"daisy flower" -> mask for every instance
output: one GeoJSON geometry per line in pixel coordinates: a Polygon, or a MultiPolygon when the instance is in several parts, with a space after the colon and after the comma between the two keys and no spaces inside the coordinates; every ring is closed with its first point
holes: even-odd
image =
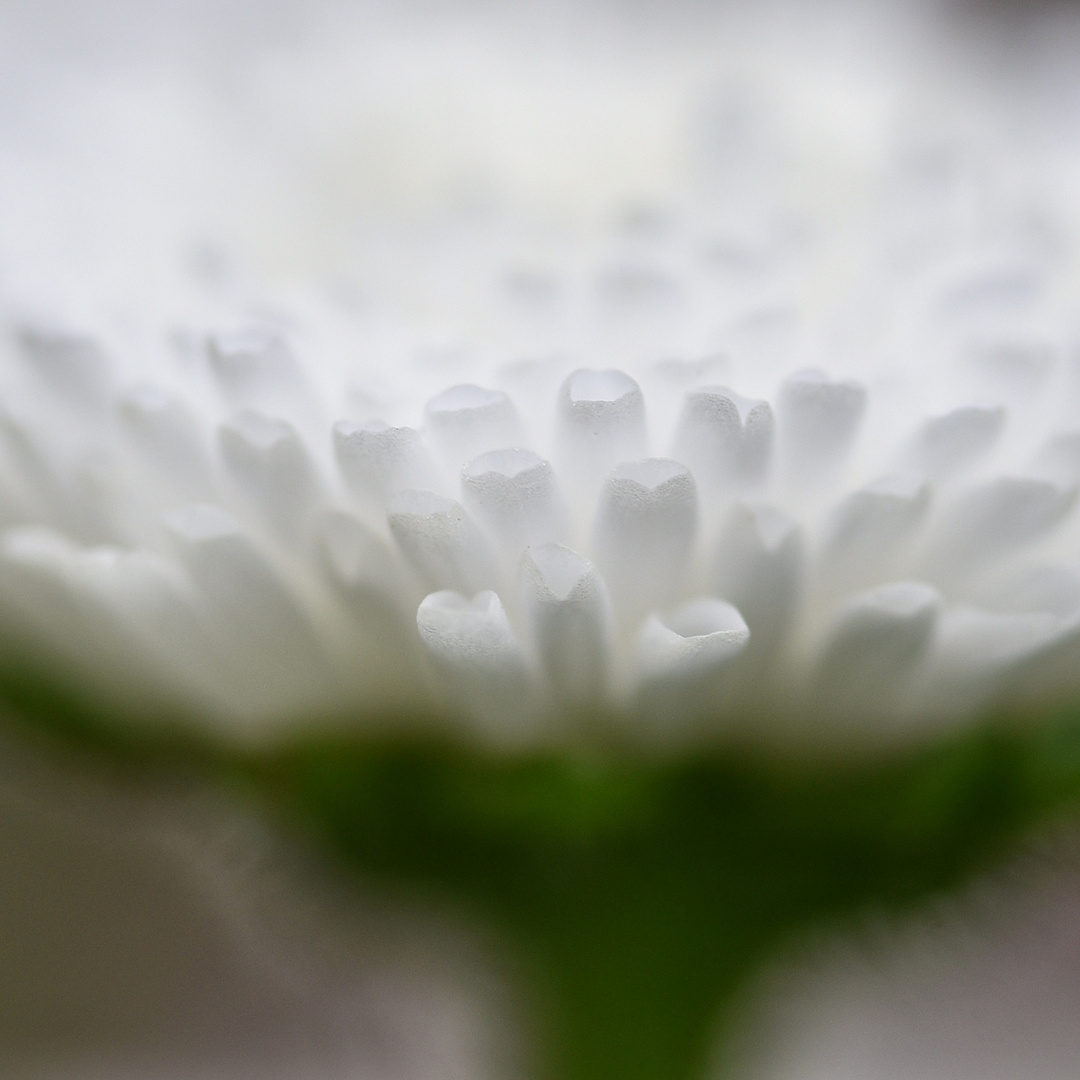
{"type": "Polygon", "coordinates": [[[0,391],[0,679],[13,710],[77,738],[199,759],[312,821],[362,868],[455,896],[516,938],[562,1042],[543,1066],[563,1077],[692,1075],[725,989],[791,926],[874,899],[903,900],[948,883],[1073,790],[1074,773],[1046,743],[1080,688],[1080,430],[1075,305],[1075,76],[1046,49],[1038,80],[992,81],[960,40],[929,44],[945,16],[876,5],[821,20],[779,4],[759,16],[549,11],[481,19],[445,11],[347,12],[329,3],[310,14],[192,7],[166,16],[113,12],[96,38],[97,11],[74,6],[72,40],[30,9],[11,16],[12,86],[34,106],[4,117],[0,391]]]}

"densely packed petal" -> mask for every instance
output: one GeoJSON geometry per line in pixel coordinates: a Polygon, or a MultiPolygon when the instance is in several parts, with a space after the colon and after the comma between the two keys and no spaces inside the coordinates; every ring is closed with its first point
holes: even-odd
{"type": "MultiPolygon", "coordinates": [[[[230,57],[231,97],[183,58],[167,70],[39,67],[47,87],[62,69],[84,96],[60,104],[41,90],[33,100],[54,136],[5,151],[0,163],[9,214],[0,308],[7,332],[0,364],[0,603],[6,640],[47,658],[112,706],[138,715],[180,714],[213,730],[256,739],[316,720],[366,728],[415,716],[495,746],[559,745],[592,739],[684,749],[736,738],[882,743],[974,722],[990,708],[1064,699],[1075,692],[1080,662],[1079,482],[1071,165],[1053,123],[1026,133],[956,50],[866,31],[866,47],[883,65],[795,65],[785,39],[718,21],[700,42],[680,37],[586,63],[586,51],[492,22],[470,40],[420,44],[389,19],[377,41],[346,48],[320,32],[291,49],[258,40],[230,57]],[[60,238],[81,188],[90,204],[69,267],[41,276],[34,259],[60,238]],[[415,187],[396,201],[376,183],[398,152],[415,187]],[[552,156],[546,180],[532,143],[513,154],[506,119],[515,116],[552,156]],[[618,156],[637,140],[667,171],[658,180],[618,156]],[[134,183],[141,245],[113,224],[134,183]],[[569,209],[563,196],[586,158],[601,171],[569,209]],[[35,182],[47,176],[63,205],[55,216],[34,199],[35,182]],[[470,176],[453,149],[488,142],[470,176]],[[122,263],[132,250],[158,265],[149,277],[122,263]],[[285,72],[303,89],[286,102],[276,85],[285,72]],[[143,106],[153,113],[163,145],[141,124],[143,106]],[[576,122],[561,114],[564,91],[581,110],[576,122]]],[[[1064,72],[1049,90],[1069,101],[1075,85],[1064,72]]]]}

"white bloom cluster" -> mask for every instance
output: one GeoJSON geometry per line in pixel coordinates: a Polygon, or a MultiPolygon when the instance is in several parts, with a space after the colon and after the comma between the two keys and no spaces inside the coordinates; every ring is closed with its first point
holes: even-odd
{"type": "MultiPolygon", "coordinates": [[[[694,113],[681,180],[625,187],[622,211],[584,221],[521,205],[478,182],[456,192],[451,213],[357,226],[336,282],[284,288],[238,270],[216,247],[199,248],[169,296],[133,313],[115,294],[103,304],[26,301],[9,271],[3,312],[10,329],[0,366],[0,611],[12,655],[29,646],[124,711],[145,716],[181,713],[250,738],[312,720],[368,727],[386,719],[445,717],[484,743],[512,747],[596,740],[682,748],[732,738],[882,743],[972,720],[994,706],[1060,700],[1080,690],[1080,428],[1072,225],[1062,184],[1047,180],[1047,135],[1021,168],[1015,138],[978,127],[994,110],[969,105],[913,140],[910,113],[937,100],[918,101],[912,73],[877,97],[787,69],[774,81],[743,65],[727,83],[642,124],[660,131],[694,113]]],[[[588,97],[606,131],[630,76],[608,72],[588,97]]],[[[351,175],[371,177],[381,151],[370,117],[351,175]]],[[[298,155],[318,146],[325,100],[295,134],[298,155]]],[[[138,95],[113,89],[102,109],[127,118],[138,95]]],[[[325,215],[311,210],[311,227],[325,259],[325,215]]],[[[554,86],[557,70],[519,76],[554,86]]],[[[178,133],[199,127],[194,104],[178,133]]]]}

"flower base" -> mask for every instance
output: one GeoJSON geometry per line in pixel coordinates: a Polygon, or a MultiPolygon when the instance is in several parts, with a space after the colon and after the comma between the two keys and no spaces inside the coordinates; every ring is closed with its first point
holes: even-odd
{"type": "Polygon", "coordinates": [[[355,868],[445,900],[494,929],[518,959],[537,1018],[537,1074],[548,1080],[686,1080],[705,1075],[723,1037],[724,1015],[747,979],[781,944],[813,926],[836,922],[873,908],[899,909],[954,886],[991,863],[1032,826],[1064,808],[1080,789],[1080,738],[1072,718],[1023,734],[996,727],[899,759],[808,770],[734,756],[670,763],[565,756],[507,761],[448,747],[356,746],[314,741],[243,763],[242,772],[277,808],[301,817],[355,868]]]}
{"type": "Polygon", "coordinates": [[[32,678],[24,665],[0,673],[0,694],[11,720],[127,770],[195,770],[328,848],[345,867],[447,905],[491,929],[520,975],[535,1019],[534,1072],[544,1080],[689,1080],[706,1075],[724,1041],[725,1007],[735,1004],[748,977],[794,936],[875,910],[899,910],[956,886],[1000,858],[1030,831],[1071,811],[1080,797],[1080,715],[1074,709],[1034,722],[1003,719],[928,747],[877,758],[813,763],[729,750],[678,761],[591,752],[502,757],[449,743],[358,740],[327,734],[303,737],[268,750],[242,752],[195,739],[167,723],[127,725],[64,690],[56,678],[32,678]]]}

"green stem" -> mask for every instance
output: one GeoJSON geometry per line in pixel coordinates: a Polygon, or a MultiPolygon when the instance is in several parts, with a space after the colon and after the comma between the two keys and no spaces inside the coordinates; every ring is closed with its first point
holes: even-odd
{"type": "Polygon", "coordinates": [[[353,865],[431,895],[441,895],[499,932],[520,960],[536,1012],[539,1071],[546,1080],[693,1080],[704,1075],[725,1005],[735,1000],[746,976],[787,938],[814,923],[848,917],[870,905],[899,908],[953,885],[994,858],[1020,833],[1074,796],[1080,783],[1076,739],[1069,743],[1072,764],[1063,769],[1060,750],[1032,739],[987,731],[903,760],[847,767],[821,765],[800,774],[755,763],[716,759],[678,763],[585,761],[568,757],[508,762],[441,748],[383,750],[310,745],[258,764],[252,777],[280,805],[297,806],[353,865]]]}
{"type": "Polygon", "coordinates": [[[125,769],[196,769],[321,837],[345,865],[448,902],[495,930],[517,959],[535,1009],[538,1070],[544,1080],[692,1080],[703,1075],[727,1005],[736,1000],[745,978],[786,940],[814,925],[851,917],[869,906],[896,910],[956,885],[996,860],[1025,834],[1073,808],[1080,793],[1080,714],[1010,718],[923,748],[860,761],[780,761],[776,755],[740,756],[731,750],[687,762],[559,752],[529,759],[495,757],[452,745],[365,742],[341,736],[309,738],[265,752],[235,752],[190,736],[190,724],[121,722],[106,710],[94,709],[56,679],[28,678],[26,666],[0,669],[0,699],[25,725],[125,769]]]}
{"type": "Polygon", "coordinates": [[[515,921],[521,951],[531,959],[532,985],[538,989],[537,1020],[543,1034],[541,1066],[549,1080],[691,1080],[704,1074],[721,1005],[739,985],[752,958],[762,945],[760,928],[738,918],[708,875],[695,875],[694,883],[681,879],[681,868],[663,867],[660,878],[635,859],[617,857],[588,865],[559,888],[538,889],[531,903],[519,905],[515,921]]]}

